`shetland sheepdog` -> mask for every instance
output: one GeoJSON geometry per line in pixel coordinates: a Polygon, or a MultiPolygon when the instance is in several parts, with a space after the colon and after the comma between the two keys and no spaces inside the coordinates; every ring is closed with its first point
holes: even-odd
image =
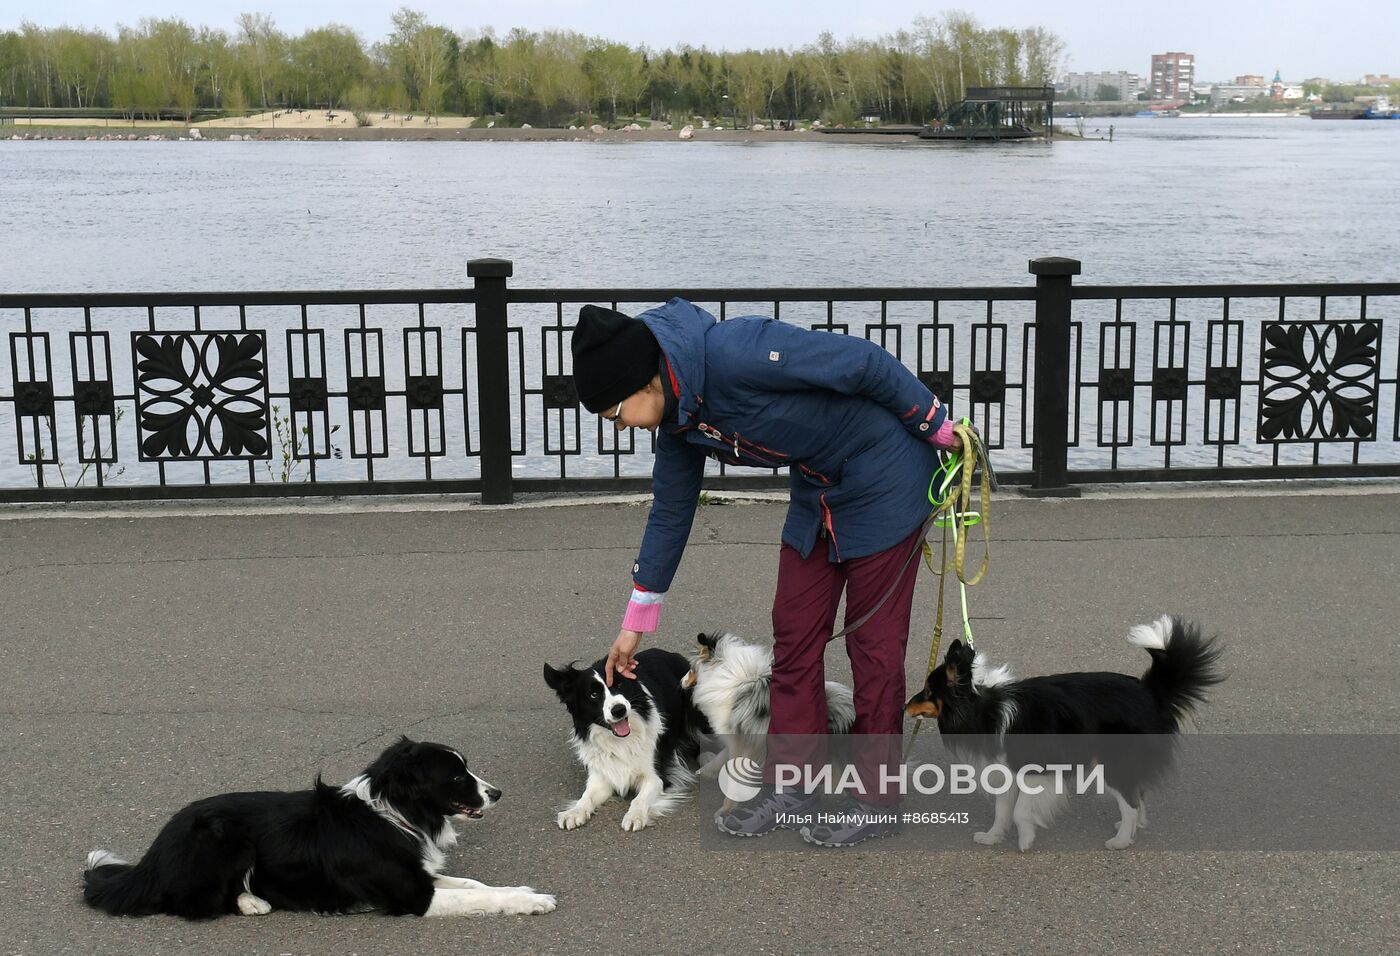
{"type": "MultiPolygon", "coordinates": [[[[766,740],[771,718],[770,694],[774,656],[772,647],[750,643],[730,632],[697,634],[697,646],[683,683],[692,693],[695,706],[707,719],[714,733],[724,739],[725,747],[700,770],[702,776],[714,776],[730,759],[739,758],[752,766],[763,766],[766,756],[766,740]]],[[[852,690],[836,681],[826,681],[826,690],[828,734],[844,734],[850,731],[856,717],[852,690]]],[[[716,815],[721,817],[735,807],[735,801],[726,799],[716,815]]]]}
{"type": "MultiPolygon", "coordinates": [[[[1121,850],[1133,844],[1137,829],[1146,826],[1145,793],[1171,770],[1175,738],[1184,719],[1206,700],[1206,690],[1225,679],[1218,667],[1220,651],[1214,639],[1203,637],[1198,625],[1167,615],[1152,623],[1132,627],[1128,642],[1146,651],[1152,663],[1140,678],[1110,672],[1068,673],[1015,680],[1007,667],[988,668],[984,658],[957,639],[949,647],[944,662],[929,674],[924,688],[906,703],[907,716],[933,718],[954,757],[982,765],[1002,764],[1012,772],[1065,760],[1087,767],[1102,766],[1104,781],[1119,805],[1121,817],[1115,834],[1104,845],[1121,850]]],[[[1065,802],[1065,795],[1037,779],[1041,794],[1013,786],[997,796],[994,821],[989,830],[973,834],[976,843],[989,845],[1003,842],[1014,822],[1022,852],[1032,845],[1037,827],[1046,827],[1065,802]]]]}

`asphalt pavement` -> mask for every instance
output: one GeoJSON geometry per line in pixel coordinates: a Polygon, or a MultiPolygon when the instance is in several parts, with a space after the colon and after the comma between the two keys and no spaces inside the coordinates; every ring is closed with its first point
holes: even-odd
{"type": "MultiPolygon", "coordinates": [[[[736,854],[706,849],[698,813],[686,811],[636,835],[619,830],[624,804],[612,801],[581,831],[558,831],[553,814],[581,791],[583,776],[566,747],[567,718],[541,679],[541,664],[600,657],[616,634],[647,509],[636,502],[503,509],[435,504],[0,512],[0,594],[5,773],[0,774],[0,953],[267,954],[1025,952],[1396,952],[1400,865],[1395,852],[1154,851],[1152,830],[1122,853],[1050,834],[1027,854],[1003,845],[930,853],[892,849],[816,850],[783,833],[736,854]],[[399,734],[450,743],[506,795],[500,806],[463,830],[448,871],[498,885],[528,884],[558,896],[558,911],[546,916],[446,920],[277,913],[194,924],[171,918],[113,919],[86,909],[79,893],[83,857],[95,846],[135,859],[169,815],[190,800],[226,790],[303,788],[315,775],[348,780],[399,734]]],[[[1169,611],[1197,618],[1225,642],[1230,677],[1199,717],[1203,732],[1393,734],[1400,727],[1399,494],[1355,489],[1237,497],[1203,490],[1160,497],[1110,495],[1071,501],[1001,497],[994,503],[992,573],[970,595],[979,648],[1023,675],[1086,669],[1141,670],[1141,654],[1123,640],[1128,627],[1169,611]]],[[[686,651],[698,631],[718,627],[766,638],[783,507],[772,502],[704,505],[654,643],[686,651]]],[[[933,610],[932,576],[921,576],[907,676],[921,682],[933,610]]],[[[850,674],[836,647],[827,656],[833,677],[850,674]]],[[[1105,838],[1115,818],[1110,801],[1100,810],[1105,838]]]]}

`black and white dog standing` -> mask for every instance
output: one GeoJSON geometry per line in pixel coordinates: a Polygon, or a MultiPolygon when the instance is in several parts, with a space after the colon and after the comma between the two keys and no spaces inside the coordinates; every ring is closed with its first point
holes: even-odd
{"type": "Polygon", "coordinates": [[[580,798],[557,815],[558,827],[569,830],[582,826],[611,795],[634,795],[621,823],[623,830],[638,831],[676,808],[695,778],[689,765],[708,741],[709,727],[681,683],[691,665],[679,654],[651,647],[636,654],[635,680],[616,674],[612,688],[607,686],[603,659],[589,668],[544,666],[544,679],[567,708],[573,723],[571,741],[577,757],[587,770],[587,783],[580,798]]]}
{"type": "MultiPolygon", "coordinates": [[[[945,744],[958,759],[982,766],[994,763],[1015,769],[1058,762],[1103,767],[1107,786],[1120,807],[1120,824],[1105,846],[1118,851],[1132,845],[1138,828],[1146,826],[1145,794],[1166,777],[1174,762],[1174,740],[1185,721],[1225,677],[1219,666],[1221,651],[1215,639],[1204,635],[1199,625],[1166,614],[1153,622],[1131,628],[1127,640],[1148,654],[1152,663],[1140,677],[1109,672],[1078,672],[1014,679],[1008,666],[993,667],[960,640],[952,641],[943,664],[929,673],[925,687],[906,703],[906,715],[936,719],[945,744]]],[[[1000,844],[1015,827],[1022,852],[1033,844],[1037,828],[1047,827],[1065,802],[1065,795],[1046,785],[1050,778],[1034,777],[1034,789],[1007,788],[997,795],[994,821],[989,830],[973,834],[976,844],[1000,844]]]]}
{"type": "Polygon", "coordinates": [[[471,772],[459,751],[439,744],[404,739],[389,747],[360,775],[338,788],[323,784],[319,777],[308,791],[231,793],[200,800],[174,814],[138,864],[127,863],[106,850],[91,851],[86,861],[84,897],[89,905],[113,915],[140,916],[162,913],[201,920],[227,914],[260,915],[278,909],[339,913],[376,908],[392,915],[436,916],[546,913],[555,909],[555,898],[526,887],[492,887],[474,880],[442,875],[446,849],[456,843],[455,819],[477,819],[501,798],[501,792],[471,772]]]}

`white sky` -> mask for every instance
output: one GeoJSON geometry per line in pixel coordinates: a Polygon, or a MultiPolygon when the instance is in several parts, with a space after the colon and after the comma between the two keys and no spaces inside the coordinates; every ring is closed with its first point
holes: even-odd
{"type": "MultiPolygon", "coordinates": [[[[985,26],[1047,26],[1066,40],[1068,68],[1075,70],[1127,70],[1146,75],[1153,52],[1182,51],[1196,54],[1199,80],[1227,80],[1241,73],[1272,74],[1278,68],[1289,81],[1321,76],[1345,82],[1371,72],[1400,75],[1400,3],[1393,0],[1353,0],[1337,8],[1294,0],[1245,4],[1229,0],[1182,0],[1164,5],[1102,0],[1047,2],[1043,0],[980,0],[961,4],[985,26]]],[[[895,0],[695,0],[685,3],[637,0],[420,0],[406,4],[434,22],[459,31],[493,25],[501,34],[515,25],[534,30],[554,26],[661,49],[683,42],[712,48],[795,47],[811,42],[825,29],[839,38],[876,36],[909,26],[916,17],[958,8],[895,0]]],[[[270,13],[280,29],[293,34],[331,23],[347,24],[371,42],[387,36],[396,0],[192,0],[175,5],[168,0],[0,0],[0,29],[14,28],[26,20],[44,26],[87,26],[113,31],[117,23],[134,24],[146,16],[179,16],[195,25],[231,29],[238,14],[245,11],[270,13]]]]}

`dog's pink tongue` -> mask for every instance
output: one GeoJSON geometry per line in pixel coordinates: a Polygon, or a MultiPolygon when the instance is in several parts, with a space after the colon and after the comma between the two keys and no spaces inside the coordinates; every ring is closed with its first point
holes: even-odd
{"type": "Polygon", "coordinates": [[[627,737],[630,733],[630,723],[626,718],[611,725],[611,729],[615,736],[622,737],[627,737]]]}

